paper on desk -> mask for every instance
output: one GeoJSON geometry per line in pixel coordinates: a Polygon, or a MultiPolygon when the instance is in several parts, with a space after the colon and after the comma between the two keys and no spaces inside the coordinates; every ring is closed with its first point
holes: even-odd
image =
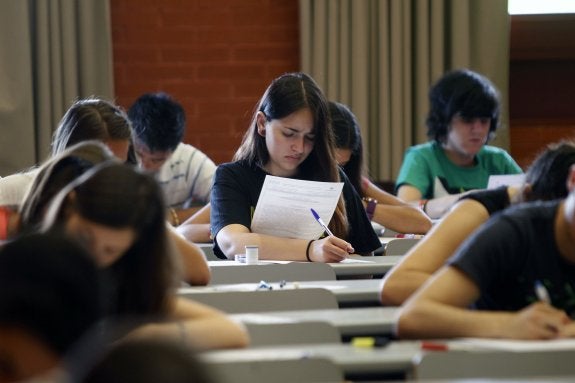
{"type": "Polygon", "coordinates": [[[513,174],[511,175],[493,175],[489,176],[487,189],[491,189],[496,188],[500,186],[521,186],[524,182],[525,178],[525,174],[513,174]]]}
{"type": "Polygon", "coordinates": [[[251,232],[282,237],[305,239],[317,239],[325,231],[314,218],[309,208],[314,209],[326,224],[329,224],[334,212],[343,187],[343,183],[307,181],[267,175],[252,219],[251,232]]]}
{"type": "Polygon", "coordinates": [[[364,260],[356,258],[346,258],[339,262],[340,263],[375,263],[374,261],[370,260],[364,260]]]}
{"type": "Polygon", "coordinates": [[[465,348],[484,349],[510,351],[520,352],[537,351],[548,351],[571,350],[575,350],[575,339],[559,339],[535,341],[536,340],[508,340],[494,339],[472,338],[464,338],[449,342],[449,349],[465,348]]]}

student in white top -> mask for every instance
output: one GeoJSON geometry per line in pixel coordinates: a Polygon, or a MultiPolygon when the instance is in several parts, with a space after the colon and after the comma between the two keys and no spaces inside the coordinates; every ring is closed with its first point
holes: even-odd
{"type": "MultiPolygon", "coordinates": [[[[131,132],[127,116],[121,108],[106,100],[95,98],[88,98],[75,101],[66,112],[59,123],[58,127],[54,133],[51,145],[51,156],[55,156],[77,143],[92,140],[102,141],[112,152],[118,158],[122,161],[127,161],[130,144],[131,132]]],[[[22,202],[26,192],[37,172],[37,167],[33,169],[8,176],[0,180],[0,205],[18,206],[22,202]]]]}
{"type": "Polygon", "coordinates": [[[169,221],[176,226],[188,218],[202,206],[209,201],[211,184],[216,167],[213,161],[202,152],[191,145],[182,143],[185,130],[186,119],[183,107],[167,93],[148,93],[139,97],[129,109],[128,114],[132,124],[134,153],[139,166],[154,173],[163,190],[165,202],[170,209],[169,221]]]}

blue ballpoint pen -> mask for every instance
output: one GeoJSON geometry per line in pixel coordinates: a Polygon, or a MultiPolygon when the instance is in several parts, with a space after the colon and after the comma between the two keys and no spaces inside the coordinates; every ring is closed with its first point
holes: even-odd
{"type": "Polygon", "coordinates": [[[535,293],[538,299],[541,301],[551,305],[551,300],[549,294],[547,290],[541,281],[537,280],[534,287],[535,289],[535,293]]]}
{"type": "Polygon", "coordinates": [[[310,209],[312,214],[318,223],[323,227],[325,231],[329,236],[333,236],[333,234],[327,226],[320,217],[316,211],[312,208],[310,209]]]}

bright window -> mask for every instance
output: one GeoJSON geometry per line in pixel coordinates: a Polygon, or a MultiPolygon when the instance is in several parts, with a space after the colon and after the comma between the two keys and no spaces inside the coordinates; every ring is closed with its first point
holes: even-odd
{"type": "Polygon", "coordinates": [[[509,14],[545,14],[568,13],[575,13],[575,0],[508,0],[508,10],[509,14]]]}

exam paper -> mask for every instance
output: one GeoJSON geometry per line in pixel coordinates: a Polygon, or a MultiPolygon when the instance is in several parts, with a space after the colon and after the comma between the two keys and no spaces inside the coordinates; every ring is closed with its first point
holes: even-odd
{"type": "Polygon", "coordinates": [[[310,210],[312,208],[317,212],[324,222],[328,225],[332,217],[343,188],[343,182],[327,182],[307,181],[267,175],[252,219],[251,232],[282,237],[305,239],[309,240],[319,238],[324,231],[320,224],[315,220],[310,210]]]}
{"type": "Polygon", "coordinates": [[[487,189],[491,189],[496,188],[503,185],[508,186],[521,186],[524,182],[525,178],[525,174],[514,174],[510,175],[493,175],[489,176],[487,189]]]}

